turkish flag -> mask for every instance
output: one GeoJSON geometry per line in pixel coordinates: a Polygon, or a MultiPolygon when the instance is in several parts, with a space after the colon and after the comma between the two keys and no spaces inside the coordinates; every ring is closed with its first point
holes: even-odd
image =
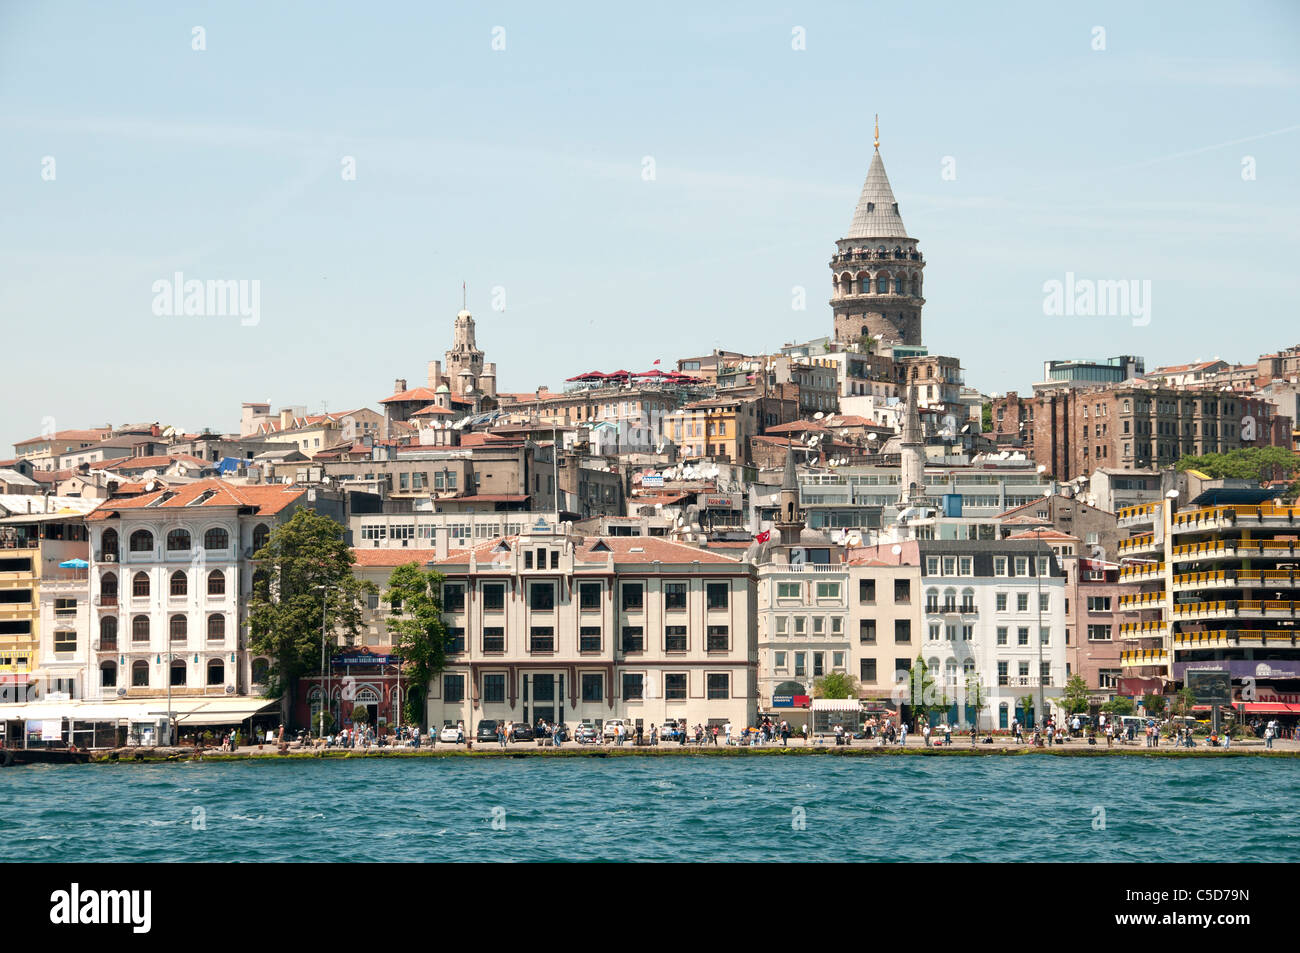
{"type": "Polygon", "coordinates": [[[755,541],[762,543],[768,542],[770,538],[770,530],[759,533],[755,537],[755,541]]]}
{"type": "Polygon", "coordinates": [[[652,366],[655,365],[659,365],[662,361],[658,359],[654,361],[652,366]]]}

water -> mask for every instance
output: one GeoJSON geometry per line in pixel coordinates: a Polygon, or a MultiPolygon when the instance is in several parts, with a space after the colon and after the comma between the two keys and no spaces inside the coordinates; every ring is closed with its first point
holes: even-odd
{"type": "Polygon", "coordinates": [[[1267,759],[1013,758],[716,758],[683,756],[670,758],[548,759],[436,759],[205,763],[105,766],[33,766],[0,770],[0,861],[637,861],[1024,861],[1097,862],[1300,861],[1300,762],[1267,759]]]}

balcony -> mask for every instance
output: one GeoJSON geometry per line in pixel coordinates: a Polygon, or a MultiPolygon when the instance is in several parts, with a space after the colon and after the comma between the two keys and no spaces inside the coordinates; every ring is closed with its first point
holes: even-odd
{"type": "Polygon", "coordinates": [[[1142,666],[1165,666],[1168,661],[1168,653],[1162,649],[1144,650],[1125,651],[1121,653],[1121,665],[1125,667],[1142,666]]]}
{"type": "Polygon", "coordinates": [[[100,594],[93,599],[94,605],[98,608],[117,608],[119,604],[119,596],[115,593],[113,594],[100,594]]]}
{"type": "Polygon", "coordinates": [[[1218,629],[1196,632],[1175,634],[1174,647],[1179,650],[1191,650],[1209,648],[1234,648],[1238,647],[1275,648],[1300,648],[1300,630],[1230,629],[1218,629]]]}
{"type": "Polygon", "coordinates": [[[1176,620],[1185,621],[1208,619],[1249,618],[1283,618],[1296,619],[1300,602],[1285,600],[1262,601],[1258,600],[1222,600],[1214,601],[1186,603],[1175,605],[1174,616],[1176,620]]]}
{"type": "Polygon", "coordinates": [[[1041,682],[1042,687],[1052,687],[1053,682],[1050,676],[1041,679],[1035,676],[1009,675],[998,675],[998,687],[1016,687],[1035,688],[1039,687],[1041,682]]]}
{"type": "Polygon", "coordinates": [[[1228,570],[1226,571],[1207,571],[1175,575],[1173,582],[1174,590],[1227,588],[1232,589],[1242,589],[1266,587],[1276,589],[1294,589],[1299,578],[1294,570],[1228,570]]]}
{"type": "Polygon", "coordinates": [[[1172,558],[1174,562],[1184,562],[1196,560],[1231,559],[1237,558],[1239,554],[1237,548],[1231,540],[1212,540],[1207,542],[1174,546],[1172,550],[1172,558]]]}
{"type": "Polygon", "coordinates": [[[1165,599],[1165,594],[1162,589],[1158,591],[1129,594],[1119,596],[1117,604],[1118,608],[1125,611],[1150,610],[1157,610],[1163,607],[1165,599]]]}
{"type": "Polygon", "coordinates": [[[1145,563],[1120,567],[1119,580],[1122,583],[1134,583],[1163,578],[1165,567],[1163,562],[1157,563],[1145,563]]]}
{"type": "Polygon", "coordinates": [[[1124,528],[1154,523],[1159,518],[1162,503],[1155,502],[1120,508],[1117,514],[1117,524],[1119,528],[1124,528]]]}
{"type": "Polygon", "coordinates": [[[1150,552],[1154,552],[1162,547],[1157,543],[1153,534],[1144,534],[1120,540],[1117,547],[1117,552],[1121,555],[1135,555],[1150,552]]]}
{"type": "Polygon", "coordinates": [[[1269,503],[1260,505],[1236,505],[1213,507],[1200,507],[1175,514],[1172,525],[1173,533],[1214,530],[1237,526],[1242,528],[1255,527],[1300,527],[1300,506],[1287,506],[1269,503]]]}
{"type": "Polygon", "coordinates": [[[1163,638],[1169,634],[1169,624],[1164,621],[1151,621],[1147,622],[1138,622],[1120,623],[1118,637],[1122,640],[1132,639],[1163,638]]]}

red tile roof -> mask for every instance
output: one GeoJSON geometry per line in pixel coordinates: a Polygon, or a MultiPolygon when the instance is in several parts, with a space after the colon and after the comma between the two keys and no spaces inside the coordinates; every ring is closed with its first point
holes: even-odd
{"type": "Polygon", "coordinates": [[[448,408],[441,407],[436,404],[430,404],[412,413],[411,417],[441,415],[455,415],[456,412],[448,408]]]}
{"type": "MultiPolygon", "coordinates": [[[[648,564],[656,562],[674,564],[706,563],[746,571],[738,559],[658,537],[589,537],[585,538],[575,554],[578,561],[587,563],[600,562],[608,557],[603,551],[592,551],[600,542],[609,548],[616,564],[648,564]]],[[[478,561],[491,561],[493,551],[503,540],[497,539],[476,546],[473,550],[478,561]]],[[[436,565],[443,566],[469,565],[471,550],[463,550],[449,555],[436,565]]],[[[513,550],[520,542],[520,536],[505,537],[505,541],[513,550]]]]}
{"type": "Polygon", "coordinates": [[[284,484],[254,485],[235,485],[219,479],[206,479],[164,490],[156,490],[129,497],[109,499],[86,516],[88,520],[105,519],[121,510],[145,508],[149,506],[169,492],[171,496],[157,505],[157,509],[177,509],[187,506],[209,490],[214,491],[212,496],[198,506],[227,506],[254,507],[260,515],[273,515],[305,496],[306,489],[284,484]]]}
{"type": "Polygon", "coordinates": [[[30,444],[51,441],[79,440],[91,442],[98,442],[110,434],[111,430],[107,428],[96,428],[85,430],[71,430],[59,431],[52,434],[39,436],[20,441],[14,444],[15,448],[30,444]]]}
{"type": "Polygon", "coordinates": [[[435,561],[437,553],[435,549],[379,548],[354,548],[353,553],[356,559],[355,565],[359,567],[395,567],[413,562],[423,565],[435,561]]]}
{"type": "Polygon", "coordinates": [[[381,403],[419,401],[430,403],[436,400],[437,396],[436,392],[426,387],[418,387],[393,394],[378,401],[381,403]]]}

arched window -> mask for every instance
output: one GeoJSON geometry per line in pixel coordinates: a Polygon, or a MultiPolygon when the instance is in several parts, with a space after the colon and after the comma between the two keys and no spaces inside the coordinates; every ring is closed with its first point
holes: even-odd
{"type": "Polygon", "coordinates": [[[101,540],[101,558],[105,558],[112,557],[115,561],[119,554],[119,537],[116,529],[106,529],[102,535],[101,540]]]}
{"type": "Polygon", "coordinates": [[[187,677],[186,663],[183,660],[173,659],[170,665],[170,683],[172,687],[182,686],[186,685],[187,677]]]}
{"type": "Polygon", "coordinates": [[[116,605],[118,596],[118,578],[115,573],[110,572],[101,577],[100,592],[101,605],[116,605]]]}
{"type": "Polygon", "coordinates": [[[933,657],[928,660],[928,666],[929,674],[932,678],[937,677],[940,670],[939,662],[937,657],[933,657]]]}
{"type": "Polygon", "coordinates": [[[150,638],[150,620],[148,615],[136,615],[132,621],[132,643],[149,642],[150,638]]]}
{"type": "Polygon", "coordinates": [[[964,588],[961,594],[961,610],[964,612],[971,612],[975,611],[974,598],[974,590],[971,588],[964,588]]]}
{"type": "Polygon", "coordinates": [[[187,595],[188,587],[187,576],[184,571],[177,570],[173,572],[170,578],[170,595],[173,597],[183,597],[187,595]]]}
{"type": "Polygon", "coordinates": [[[901,276],[896,276],[894,279],[894,293],[897,295],[903,295],[903,280],[901,276]]]}
{"type": "Polygon", "coordinates": [[[117,666],[115,662],[107,661],[100,665],[101,677],[101,687],[108,688],[115,688],[117,683],[117,666]]]}
{"type": "Polygon", "coordinates": [[[210,596],[219,596],[225,594],[225,573],[220,570],[213,570],[208,574],[207,585],[207,594],[210,596]]]}
{"type": "Polygon", "coordinates": [[[918,276],[913,276],[911,280],[911,295],[918,298],[920,294],[920,284],[918,276]]]}
{"type": "Polygon", "coordinates": [[[166,548],[168,552],[189,551],[191,547],[191,537],[188,530],[177,528],[168,532],[166,539],[166,548]]]}
{"type": "Polygon", "coordinates": [[[878,275],[877,280],[877,294],[884,294],[888,293],[888,288],[889,276],[883,273],[878,275]]]}
{"type": "Polygon", "coordinates": [[[187,616],[180,614],[176,614],[171,617],[169,623],[170,640],[173,642],[184,642],[187,637],[187,616]]]}
{"type": "Polygon", "coordinates": [[[138,598],[145,598],[149,596],[150,592],[150,581],[147,573],[142,571],[136,573],[133,578],[132,587],[132,596],[138,598]]]}
{"type": "Polygon", "coordinates": [[[131,552],[152,552],[154,545],[152,533],[147,530],[139,529],[132,533],[129,539],[129,547],[131,552]]]}
{"type": "Polygon", "coordinates": [[[270,531],[266,524],[259,524],[254,528],[252,540],[252,547],[255,553],[264,547],[269,540],[270,531]]]}
{"type": "Polygon", "coordinates": [[[224,662],[220,659],[212,659],[208,662],[207,671],[207,685],[211,686],[222,685],[225,680],[224,662]]]}
{"type": "Polygon", "coordinates": [[[945,665],[945,680],[948,685],[955,686],[957,679],[957,665],[955,659],[948,659],[945,665]]]}
{"type": "Polygon", "coordinates": [[[973,675],[975,671],[975,665],[973,659],[966,659],[963,663],[963,673],[968,677],[973,675]]]}
{"type": "Polygon", "coordinates": [[[939,612],[939,594],[938,590],[934,588],[929,588],[926,593],[926,612],[939,612]]]}
{"type": "Polygon", "coordinates": [[[117,647],[117,639],[118,621],[116,616],[104,616],[100,621],[100,651],[114,651],[117,647]]]}
{"type": "Polygon", "coordinates": [[[252,663],[251,677],[254,684],[261,685],[266,683],[269,677],[269,661],[265,658],[255,658],[252,663]]]}
{"type": "Polygon", "coordinates": [[[219,527],[215,527],[207,530],[204,536],[204,548],[207,550],[226,550],[229,546],[229,533],[223,528],[219,527]]]}
{"type": "Polygon", "coordinates": [[[225,617],[220,614],[213,614],[208,617],[207,624],[207,639],[210,641],[223,641],[225,638],[225,617]]]}
{"type": "Polygon", "coordinates": [[[956,591],[952,588],[948,588],[944,590],[943,599],[943,607],[945,612],[955,612],[957,607],[956,598],[956,591]]]}
{"type": "Polygon", "coordinates": [[[860,294],[870,294],[870,276],[864,272],[858,274],[858,282],[857,287],[860,294]]]}
{"type": "Polygon", "coordinates": [[[147,661],[141,660],[136,660],[132,665],[132,687],[143,687],[147,688],[149,685],[149,666],[147,661]]]}

